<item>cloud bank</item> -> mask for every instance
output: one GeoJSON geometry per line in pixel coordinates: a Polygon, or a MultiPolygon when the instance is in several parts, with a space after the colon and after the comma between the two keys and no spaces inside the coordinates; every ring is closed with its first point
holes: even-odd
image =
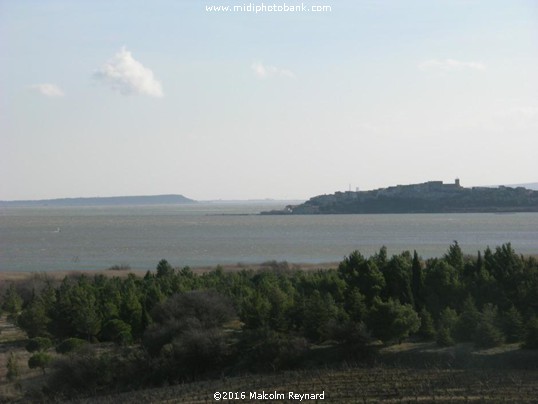
{"type": "Polygon", "coordinates": [[[265,66],[260,62],[256,62],[251,65],[251,67],[254,73],[258,78],[263,79],[274,77],[278,77],[278,76],[291,78],[295,77],[293,73],[289,70],[280,68],[273,66],[265,66]]]}
{"type": "Polygon", "coordinates": [[[432,59],[419,63],[418,68],[423,71],[437,70],[444,71],[451,71],[474,70],[485,70],[486,66],[479,62],[468,62],[460,61],[452,59],[446,59],[442,60],[432,59]]]}
{"type": "Polygon", "coordinates": [[[54,84],[48,83],[41,83],[43,84],[38,84],[30,86],[30,89],[35,92],[47,97],[63,97],[64,93],[59,87],[54,84]]]}
{"type": "Polygon", "coordinates": [[[145,95],[153,97],[163,97],[163,93],[161,84],[154,76],[152,71],[133,58],[131,52],[127,51],[124,47],[99,70],[94,74],[94,78],[114,90],[119,92],[123,95],[145,95]]]}

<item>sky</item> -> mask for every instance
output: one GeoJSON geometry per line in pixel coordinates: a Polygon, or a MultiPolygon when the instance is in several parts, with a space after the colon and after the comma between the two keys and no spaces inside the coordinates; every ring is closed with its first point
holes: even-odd
{"type": "Polygon", "coordinates": [[[207,11],[211,6],[261,6],[263,1],[213,0],[95,0],[0,0],[0,200],[133,195],[180,194],[199,200],[224,199],[299,199],[356,188],[363,190],[435,180],[453,182],[457,176],[465,186],[538,182],[538,2],[534,0],[270,0],[263,11],[207,11]],[[297,7],[299,11],[277,11],[283,5],[297,7]]]}

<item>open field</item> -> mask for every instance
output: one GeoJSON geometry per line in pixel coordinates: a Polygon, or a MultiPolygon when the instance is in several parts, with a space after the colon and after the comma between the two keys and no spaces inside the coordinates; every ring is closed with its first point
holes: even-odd
{"type": "Polygon", "coordinates": [[[6,320],[5,316],[0,317],[0,402],[7,402],[21,395],[21,390],[30,387],[36,377],[42,382],[40,371],[28,369],[27,362],[31,354],[25,350],[25,342],[27,338],[26,334],[16,326],[6,320]],[[20,385],[7,382],[7,365],[11,352],[15,355],[20,373],[20,385]]]}
{"type": "Polygon", "coordinates": [[[275,375],[257,375],[227,378],[216,381],[200,382],[169,387],[88,399],[73,402],[80,403],[216,403],[214,392],[246,392],[245,400],[232,400],[239,402],[274,402],[274,400],[249,400],[251,392],[284,393],[287,400],[278,400],[278,402],[292,402],[288,397],[289,392],[306,393],[325,393],[325,399],[317,402],[344,403],[367,403],[382,402],[386,403],[429,402],[507,402],[530,403],[538,401],[538,371],[526,371],[434,369],[407,369],[376,367],[372,368],[325,369],[287,372],[275,375]]]}

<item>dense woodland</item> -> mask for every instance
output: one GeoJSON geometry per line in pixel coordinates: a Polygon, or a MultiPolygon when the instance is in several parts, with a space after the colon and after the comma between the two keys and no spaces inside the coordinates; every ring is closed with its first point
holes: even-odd
{"type": "MultiPolygon", "coordinates": [[[[474,256],[465,256],[456,241],[443,257],[425,260],[408,251],[389,257],[385,247],[368,259],[355,250],[333,270],[305,271],[294,270],[284,262],[269,262],[264,270],[225,272],[219,267],[208,273],[196,274],[188,268],[176,269],[163,259],[154,271],[143,276],[87,276],[81,273],[58,280],[44,276],[36,276],[28,280],[1,284],[2,311],[28,334],[26,349],[33,353],[27,365],[40,368],[50,376],[44,394],[61,397],[140,388],[250,372],[266,372],[303,366],[313,347],[336,346],[356,362],[369,362],[379,346],[400,343],[405,340],[422,341],[433,340],[442,346],[471,341],[478,349],[516,342],[529,349],[538,349],[538,262],[535,258],[520,256],[507,244],[474,256]]],[[[8,378],[17,379],[16,369],[8,369],[8,378]]]]}

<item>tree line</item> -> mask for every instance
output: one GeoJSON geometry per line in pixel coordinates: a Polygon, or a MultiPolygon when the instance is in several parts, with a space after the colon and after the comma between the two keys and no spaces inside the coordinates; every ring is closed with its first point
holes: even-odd
{"type": "Polygon", "coordinates": [[[175,268],[162,259],[154,270],[141,278],[129,273],[126,277],[90,276],[80,273],[59,281],[46,277],[34,277],[31,281],[3,284],[1,309],[28,334],[28,350],[33,353],[28,365],[45,370],[53,366],[47,389],[50,394],[69,396],[83,392],[94,394],[114,388],[125,389],[185,381],[243,371],[269,371],[300,366],[313,347],[324,343],[338,346],[350,357],[362,360],[370,354],[377,341],[385,345],[399,343],[405,340],[435,340],[441,347],[469,341],[480,349],[517,342],[530,349],[538,349],[538,263],[535,258],[518,255],[509,243],[473,256],[464,255],[458,243],[454,242],[442,257],[422,260],[417,253],[406,251],[389,257],[385,246],[368,258],[355,250],[334,269],[313,271],[294,270],[284,262],[267,263],[265,270],[226,272],[219,267],[205,274],[196,274],[189,268],[175,268]],[[105,343],[106,349],[95,349],[105,343]]]}

